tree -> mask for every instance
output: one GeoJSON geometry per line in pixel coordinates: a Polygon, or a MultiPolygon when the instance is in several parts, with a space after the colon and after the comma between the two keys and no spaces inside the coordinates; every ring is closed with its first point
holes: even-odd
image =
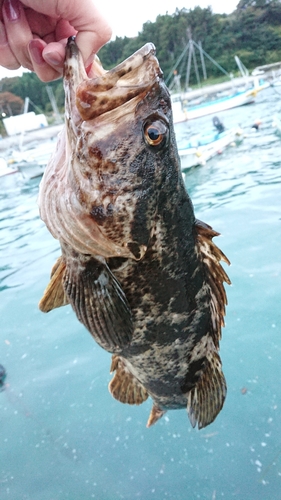
{"type": "Polygon", "coordinates": [[[19,97],[15,95],[10,92],[7,91],[5,92],[0,93],[0,111],[2,115],[2,117],[8,116],[15,115],[22,113],[24,101],[19,97]]]}
{"type": "MultiPolygon", "coordinates": [[[[268,62],[276,62],[281,59],[281,0],[240,0],[236,10],[229,15],[223,14],[213,14],[211,8],[178,9],[171,15],[159,15],[155,22],[146,22],[135,38],[119,37],[105,45],[99,52],[99,56],[104,67],[110,69],[125,59],[147,42],[152,42],[156,47],[156,53],[165,78],[167,77],[187,45],[190,34],[195,42],[201,42],[203,49],[227,71],[231,72],[238,70],[233,55],[239,54],[244,64],[250,69],[268,62]]],[[[14,94],[23,99],[28,96],[37,107],[46,112],[50,111],[50,105],[45,83],[41,82],[34,73],[24,73],[22,77],[1,80],[0,90],[14,94]]],[[[61,80],[49,83],[52,88],[59,107],[63,107],[64,95],[61,80]]],[[[214,77],[222,74],[212,63],[206,61],[208,77],[214,77]]],[[[182,60],[183,68],[179,68],[180,74],[186,74],[186,61],[182,60]]]]}
{"type": "Polygon", "coordinates": [[[237,9],[245,9],[249,7],[265,8],[269,5],[276,4],[280,3],[280,0],[240,0],[237,6],[237,9]]]}

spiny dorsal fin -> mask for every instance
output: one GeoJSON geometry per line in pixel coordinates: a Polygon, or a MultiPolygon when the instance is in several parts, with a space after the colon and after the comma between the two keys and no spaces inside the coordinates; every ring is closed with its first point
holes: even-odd
{"type": "Polygon", "coordinates": [[[116,372],[113,378],[110,382],[108,387],[110,392],[114,398],[123,403],[140,405],[142,403],[148,398],[148,394],[146,390],[143,386],[131,373],[124,363],[122,359],[118,356],[114,355],[112,358],[111,371],[116,371],[116,372]]]}
{"type": "Polygon", "coordinates": [[[205,268],[206,282],[210,288],[210,297],[211,301],[210,305],[213,330],[212,335],[216,348],[218,348],[221,335],[221,328],[224,324],[225,307],[227,304],[227,298],[223,283],[225,282],[230,285],[231,281],[221,265],[220,263],[221,259],[229,265],[231,264],[222,251],[213,243],[212,238],[219,235],[219,234],[206,224],[196,219],[195,225],[196,235],[197,250],[205,268]]]}
{"type": "MultiPolygon", "coordinates": [[[[212,260],[218,264],[221,259],[229,265],[230,265],[230,261],[220,249],[213,243],[212,238],[221,234],[212,229],[212,227],[205,223],[197,219],[196,218],[195,224],[195,228],[197,233],[198,239],[206,244],[205,252],[204,253],[212,260]],[[208,249],[207,251],[207,247],[209,247],[208,249]]],[[[229,278],[223,280],[230,284],[229,278]]]]}
{"type": "Polygon", "coordinates": [[[195,427],[197,423],[199,429],[200,429],[210,424],[216,417],[222,408],[226,395],[226,382],[222,370],[221,361],[219,356],[215,350],[214,350],[206,355],[205,368],[199,380],[193,389],[188,392],[187,409],[189,418],[192,426],[195,427]]]}
{"type": "Polygon", "coordinates": [[[42,298],[39,303],[39,309],[43,312],[48,312],[54,309],[68,304],[69,303],[63,287],[63,279],[65,271],[66,266],[61,255],[57,260],[52,269],[50,282],[45,290],[42,298]]]}
{"type": "Polygon", "coordinates": [[[67,265],[64,277],[64,288],[69,301],[73,308],[78,318],[90,332],[98,344],[106,350],[112,352],[129,344],[133,334],[133,323],[131,310],[125,295],[119,283],[106,264],[107,263],[92,257],[79,255],[77,259],[73,259],[71,265],[67,265]]]}

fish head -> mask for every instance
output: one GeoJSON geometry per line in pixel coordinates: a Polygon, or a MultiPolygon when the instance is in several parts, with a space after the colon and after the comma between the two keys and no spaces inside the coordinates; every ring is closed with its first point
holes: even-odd
{"type": "MultiPolygon", "coordinates": [[[[56,175],[55,190],[48,186],[49,196],[60,198],[56,211],[60,213],[59,221],[44,218],[48,210],[42,209],[43,218],[53,235],[71,244],[78,252],[98,254],[105,257],[118,256],[140,259],[146,251],[151,235],[151,229],[156,218],[159,193],[178,162],[173,129],[170,97],[152,43],[148,43],[119,65],[106,72],[95,59],[90,72],[91,78],[86,73],[75,39],[70,38],[67,45],[64,73],[65,103],[65,127],[64,142],[59,153],[48,170],[43,184],[56,175]]],[[[181,175],[177,167],[177,176],[181,175]]]]}

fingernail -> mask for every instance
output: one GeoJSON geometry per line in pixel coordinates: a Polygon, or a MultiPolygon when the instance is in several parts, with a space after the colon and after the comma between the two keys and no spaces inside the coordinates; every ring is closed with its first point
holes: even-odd
{"type": "Polygon", "coordinates": [[[49,65],[54,66],[62,66],[64,61],[61,55],[57,52],[47,52],[49,53],[44,53],[44,59],[49,65]]]}
{"type": "Polygon", "coordinates": [[[34,39],[32,40],[31,40],[28,46],[29,53],[31,58],[34,62],[34,63],[38,65],[42,65],[46,63],[45,62],[42,56],[42,46],[39,40],[35,39],[34,39]]]}
{"type": "Polygon", "coordinates": [[[6,16],[9,21],[16,21],[20,18],[20,14],[19,1],[17,0],[5,0],[4,3],[4,8],[6,16]]]}

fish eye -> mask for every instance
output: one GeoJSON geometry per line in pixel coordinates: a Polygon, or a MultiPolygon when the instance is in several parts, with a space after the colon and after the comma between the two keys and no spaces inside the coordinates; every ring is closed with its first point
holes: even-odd
{"type": "Polygon", "coordinates": [[[159,120],[154,121],[146,123],[144,127],[144,138],[148,145],[153,146],[161,146],[165,144],[168,136],[168,129],[167,125],[163,122],[159,120]]]}

